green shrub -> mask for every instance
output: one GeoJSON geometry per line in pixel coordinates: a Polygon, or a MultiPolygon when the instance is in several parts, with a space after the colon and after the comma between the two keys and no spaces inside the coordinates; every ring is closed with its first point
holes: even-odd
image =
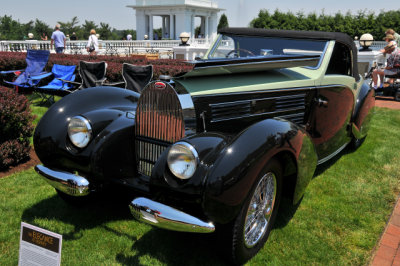
{"type": "Polygon", "coordinates": [[[29,102],[25,96],[17,94],[15,90],[3,87],[0,87],[0,170],[2,170],[19,163],[29,158],[30,146],[30,138],[33,133],[33,129],[32,122],[34,118],[30,111],[29,102]]]}

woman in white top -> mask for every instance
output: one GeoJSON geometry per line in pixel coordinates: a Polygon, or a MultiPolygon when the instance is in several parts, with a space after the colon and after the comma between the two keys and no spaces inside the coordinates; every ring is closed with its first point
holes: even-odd
{"type": "Polygon", "coordinates": [[[90,34],[86,48],[87,48],[87,50],[90,54],[91,55],[96,55],[97,52],[99,48],[98,39],[96,35],[96,32],[93,28],[90,32],[90,34]]]}

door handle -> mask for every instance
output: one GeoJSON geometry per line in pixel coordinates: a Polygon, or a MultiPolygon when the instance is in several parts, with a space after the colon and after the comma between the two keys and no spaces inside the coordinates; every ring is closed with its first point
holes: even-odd
{"type": "Polygon", "coordinates": [[[316,101],[319,107],[327,107],[328,105],[328,101],[326,100],[320,99],[322,98],[317,98],[316,101]]]}

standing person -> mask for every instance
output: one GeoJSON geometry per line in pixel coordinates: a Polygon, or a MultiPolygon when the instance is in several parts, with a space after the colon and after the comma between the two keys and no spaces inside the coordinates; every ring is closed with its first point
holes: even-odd
{"type": "Polygon", "coordinates": [[[90,54],[91,55],[96,55],[98,51],[99,44],[98,43],[98,39],[96,35],[96,32],[93,28],[90,32],[90,34],[86,48],[87,48],[87,50],[90,54]]]}
{"type": "Polygon", "coordinates": [[[55,30],[52,34],[51,39],[51,45],[50,43],[51,50],[54,42],[56,53],[63,53],[64,49],[66,46],[66,38],[63,32],[61,31],[60,30],[60,24],[57,24],[55,28],[55,30]]]}
{"type": "Polygon", "coordinates": [[[42,33],[41,40],[46,41],[48,40],[48,38],[46,34],[47,33],[42,33]]]}
{"type": "Polygon", "coordinates": [[[129,41],[133,40],[132,39],[132,35],[130,33],[128,34],[126,39],[129,41]]]}
{"type": "Polygon", "coordinates": [[[70,37],[70,40],[74,41],[77,40],[76,34],[74,31],[70,37]]]}

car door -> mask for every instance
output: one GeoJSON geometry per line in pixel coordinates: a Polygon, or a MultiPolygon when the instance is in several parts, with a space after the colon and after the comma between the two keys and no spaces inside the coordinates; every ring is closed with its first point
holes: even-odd
{"type": "Polygon", "coordinates": [[[313,140],[317,151],[319,163],[324,162],[338,153],[350,142],[351,136],[349,133],[349,128],[353,107],[354,109],[354,96],[358,85],[355,79],[352,75],[351,53],[349,48],[345,45],[336,42],[333,50],[330,61],[325,74],[321,81],[317,86],[311,109],[309,120],[307,124],[307,128],[313,140]]]}

